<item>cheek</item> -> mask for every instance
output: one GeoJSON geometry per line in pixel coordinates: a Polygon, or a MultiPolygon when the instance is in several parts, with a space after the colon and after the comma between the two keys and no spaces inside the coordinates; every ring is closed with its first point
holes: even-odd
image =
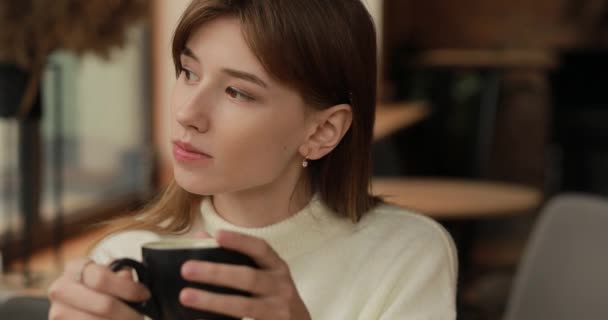
{"type": "Polygon", "coordinates": [[[244,109],[240,106],[226,104],[220,105],[207,115],[211,124],[211,130],[199,137],[201,141],[209,143],[214,157],[213,161],[208,167],[183,168],[178,165],[174,169],[176,181],[188,191],[199,194],[214,194],[248,189],[257,187],[271,183],[281,178],[287,168],[293,161],[304,135],[304,121],[303,116],[295,112],[287,112],[281,113],[244,109]]]}
{"type": "Polygon", "coordinates": [[[292,158],[300,143],[298,123],[295,119],[285,118],[275,118],[249,123],[240,123],[229,133],[222,136],[226,138],[216,142],[222,143],[222,154],[227,173],[232,176],[245,176],[271,179],[282,171],[292,158]]]}
{"type": "Polygon", "coordinates": [[[294,126],[286,126],[280,121],[269,121],[270,125],[259,126],[243,127],[239,128],[239,132],[227,137],[225,144],[226,155],[231,157],[234,160],[248,162],[255,162],[256,165],[267,166],[276,166],[286,162],[287,158],[293,155],[294,150],[297,149],[297,140],[294,126]]]}
{"type": "Polygon", "coordinates": [[[254,130],[247,130],[241,127],[238,131],[234,130],[227,134],[214,136],[214,145],[221,145],[211,167],[186,168],[179,166],[174,167],[174,171],[176,182],[188,191],[196,194],[205,195],[239,191],[254,188],[271,183],[280,178],[292,158],[295,149],[293,135],[286,135],[284,131],[280,131],[275,128],[261,128],[254,130]]]}

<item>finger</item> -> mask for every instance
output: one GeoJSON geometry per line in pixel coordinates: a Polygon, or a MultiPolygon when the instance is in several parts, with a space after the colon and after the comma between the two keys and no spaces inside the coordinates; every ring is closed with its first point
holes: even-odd
{"type": "Polygon", "coordinates": [[[235,295],[219,294],[206,291],[189,288],[185,288],[180,292],[179,301],[185,306],[195,309],[208,311],[232,316],[240,319],[245,318],[264,319],[263,315],[268,308],[268,304],[266,300],[235,295]]]}
{"type": "Polygon", "coordinates": [[[85,320],[109,320],[109,319],[86,313],[76,309],[70,308],[70,307],[60,303],[53,303],[50,308],[48,316],[48,320],[74,319],[85,320]]]}
{"type": "Polygon", "coordinates": [[[194,238],[201,238],[205,239],[208,238],[212,238],[212,237],[208,232],[204,231],[199,231],[194,234],[194,238]]]}
{"type": "Polygon", "coordinates": [[[272,269],[284,266],[284,262],[272,248],[262,239],[240,233],[224,230],[220,230],[217,235],[217,241],[220,246],[240,252],[250,257],[256,261],[260,267],[265,268],[272,269]]]}
{"type": "Polygon", "coordinates": [[[133,280],[133,277],[132,270],[131,270],[124,269],[117,272],[116,271],[116,275],[124,279],[129,279],[133,280]]]}
{"type": "Polygon", "coordinates": [[[204,262],[192,260],[183,264],[181,270],[182,277],[187,280],[195,282],[215,285],[232,288],[251,293],[255,295],[265,295],[273,292],[274,284],[273,277],[268,272],[245,266],[204,262]]]}
{"type": "Polygon", "coordinates": [[[79,279],[82,274],[83,270],[87,268],[89,264],[92,264],[91,260],[87,258],[77,258],[67,263],[65,268],[64,273],[65,274],[69,275],[72,279],[79,279]]]}
{"type": "Polygon", "coordinates": [[[74,280],[79,279],[87,286],[95,290],[130,301],[143,301],[149,299],[149,291],[142,285],[133,281],[125,281],[126,278],[133,279],[131,268],[126,268],[117,273],[110,271],[107,267],[92,263],[90,259],[84,258],[80,258],[70,261],[66,266],[64,274],[68,277],[74,280]]]}
{"type": "Polygon", "coordinates": [[[122,302],[112,297],[93,290],[64,276],[59,281],[55,283],[49,291],[49,299],[55,303],[61,304],[71,309],[75,309],[81,312],[104,318],[113,319],[133,319],[140,316],[135,311],[122,302]]]}
{"type": "Polygon", "coordinates": [[[144,301],[150,298],[150,294],[147,288],[141,284],[131,280],[126,280],[124,274],[121,276],[113,272],[109,269],[107,267],[95,264],[91,264],[83,271],[82,282],[88,287],[94,290],[129,301],[144,301]]]}

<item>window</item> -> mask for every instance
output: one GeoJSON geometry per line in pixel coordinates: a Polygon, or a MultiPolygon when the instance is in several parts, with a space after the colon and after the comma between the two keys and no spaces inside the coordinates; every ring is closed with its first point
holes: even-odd
{"type": "MultiPolygon", "coordinates": [[[[53,225],[59,211],[67,223],[77,220],[77,215],[93,212],[95,208],[128,199],[143,199],[151,193],[153,170],[153,149],[151,133],[152,115],[150,85],[149,47],[147,26],[140,24],[129,29],[127,44],[122,48],[113,49],[107,59],[89,55],[78,57],[66,52],[56,52],[50,57],[41,86],[43,115],[40,125],[40,148],[43,156],[37,159],[42,170],[40,182],[40,209],[34,220],[36,224],[53,225]]],[[[14,120],[0,119],[0,228],[0,247],[6,251],[12,234],[24,234],[23,205],[19,203],[19,186],[23,179],[19,173],[19,135],[19,124],[14,120]]],[[[33,196],[36,188],[29,188],[26,192],[33,196]]]]}

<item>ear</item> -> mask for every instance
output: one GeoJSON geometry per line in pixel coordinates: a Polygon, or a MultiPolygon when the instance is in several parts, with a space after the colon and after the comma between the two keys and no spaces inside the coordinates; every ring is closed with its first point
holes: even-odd
{"type": "Polygon", "coordinates": [[[340,104],[320,111],[315,115],[309,135],[305,143],[300,146],[299,151],[302,156],[312,160],[316,160],[321,158],[326,155],[334,149],[342,139],[352,124],[352,107],[348,104],[340,104]]]}

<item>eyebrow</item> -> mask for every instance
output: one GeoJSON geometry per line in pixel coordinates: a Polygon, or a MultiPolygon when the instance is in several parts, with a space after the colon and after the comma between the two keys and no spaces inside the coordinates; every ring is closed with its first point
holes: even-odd
{"type": "MultiPolygon", "coordinates": [[[[254,83],[264,88],[268,88],[268,86],[265,82],[255,75],[250,73],[233,69],[227,68],[222,68],[222,72],[232,77],[237,78],[254,83]]],[[[200,60],[189,47],[184,47],[181,54],[191,58],[200,63],[200,60]]]]}
{"type": "Polygon", "coordinates": [[[200,63],[200,61],[196,55],[193,52],[190,48],[186,47],[185,46],[182,50],[181,54],[191,58],[200,63]]]}
{"type": "Polygon", "coordinates": [[[230,76],[248,81],[258,85],[264,88],[267,88],[268,86],[266,83],[256,76],[250,73],[245,72],[237,70],[227,68],[223,68],[222,71],[230,76]]]}

